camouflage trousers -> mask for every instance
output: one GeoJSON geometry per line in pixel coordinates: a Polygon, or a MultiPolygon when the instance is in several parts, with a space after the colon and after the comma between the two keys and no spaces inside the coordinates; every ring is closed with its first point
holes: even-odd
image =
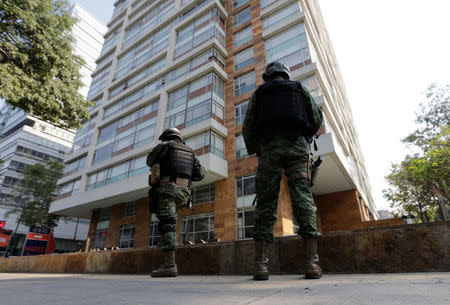
{"type": "Polygon", "coordinates": [[[309,179],[305,177],[308,171],[307,164],[309,157],[308,147],[305,140],[302,136],[299,140],[286,140],[275,141],[265,146],[259,157],[256,178],[257,203],[256,212],[256,221],[254,229],[254,239],[261,239],[273,243],[274,239],[273,231],[274,225],[277,219],[277,208],[283,168],[287,176],[293,214],[299,225],[299,231],[296,233],[304,237],[317,237],[321,235],[317,230],[316,208],[309,185],[309,179]]]}
{"type": "Polygon", "coordinates": [[[186,203],[189,197],[189,191],[184,189],[180,189],[174,192],[158,192],[158,202],[157,207],[158,211],[156,215],[159,221],[158,227],[161,235],[160,247],[165,251],[169,251],[176,250],[178,243],[176,231],[177,213],[177,208],[183,207],[186,203]]]}

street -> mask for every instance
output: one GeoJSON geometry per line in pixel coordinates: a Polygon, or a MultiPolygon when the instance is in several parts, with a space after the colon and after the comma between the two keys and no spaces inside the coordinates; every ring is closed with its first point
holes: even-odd
{"type": "Polygon", "coordinates": [[[184,304],[271,304],[275,305],[282,304],[357,304],[434,305],[450,304],[450,273],[378,274],[347,275],[327,274],[320,280],[303,280],[300,275],[271,275],[269,281],[254,282],[250,276],[181,276],[174,278],[153,279],[148,276],[68,274],[16,274],[0,273],[0,305],[79,304],[184,304]]]}

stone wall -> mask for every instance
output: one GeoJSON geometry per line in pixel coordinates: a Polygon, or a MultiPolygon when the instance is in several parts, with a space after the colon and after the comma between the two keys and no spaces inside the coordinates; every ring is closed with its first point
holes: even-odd
{"type": "MultiPolygon", "coordinates": [[[[450,221],[427,224],[404,225],[325,233],[319,244],[320,263],[325,273],[376,273],[399,272],[450,272],[450,221]]],[[[147,249],[123,250],[24,257],[0,258],[0,272],[38,272],[61,273],[104,273],[127,274],[148,274],[162,262],[162,250],[155,248],[147,249]]],[[[251,274],[253,262],[253,240],[239,241],[180,247],[177,253],[177,263],[180,274],[251,274]]],[[[269,250],[270,270],[271,274],[303,274],[303,244],[301,238],[297,236],[279,237],[269,250]]]]}

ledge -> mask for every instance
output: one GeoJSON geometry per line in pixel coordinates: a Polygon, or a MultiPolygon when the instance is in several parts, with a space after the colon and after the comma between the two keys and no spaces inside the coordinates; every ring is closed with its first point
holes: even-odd
{"type": "MultiPolygon", "coordinates": [[[[427,224],[405,225],[326,233],[319,243],[320,264],[325,273],[349,273],[450,272],[450,221],[427,224]]],[[[34,256],[0,259],[0,272],[90,273],[129,274],[148,274],[163,261],[163,252],[157,248],[137,249],[34,256]]],[[[253,268],[254,246],[253,240],[238,241],[190,246],[181,246],[177,251],[177,265],[180,274],[251,274],[253,268]]],[[[303,255],[303,240],[297,236],[278,237],[268,251],[269,261],[269,270],[271,274],[302,274],[304,262],[303,255]]]]}

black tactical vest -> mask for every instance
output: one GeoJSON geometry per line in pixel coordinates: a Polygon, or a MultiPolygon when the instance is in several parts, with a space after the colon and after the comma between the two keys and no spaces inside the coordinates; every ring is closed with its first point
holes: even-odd
{"type": "Polygon", "coordinates": [[[297,138],[301,135],[308,136],[312,127],[310,121],[305,104],[298,92],[301,87],[300,83],[296,81],[286,80],[274,80],[261,85],[256,91],[256,120],[257,136],[262,139],[270,140],[276,137],[282,137],[297,138]]]}
{"type": "Polygon", "coordinates": [[[168,145],[169,149],[167,154],[160,160],[160,167],[161,177],[168,176],[174,178],[178,177],[191,179],[193,173],[195,158],[195,154],[193,150],[189,147],[183,143],[171,140],[168,145]]]}

